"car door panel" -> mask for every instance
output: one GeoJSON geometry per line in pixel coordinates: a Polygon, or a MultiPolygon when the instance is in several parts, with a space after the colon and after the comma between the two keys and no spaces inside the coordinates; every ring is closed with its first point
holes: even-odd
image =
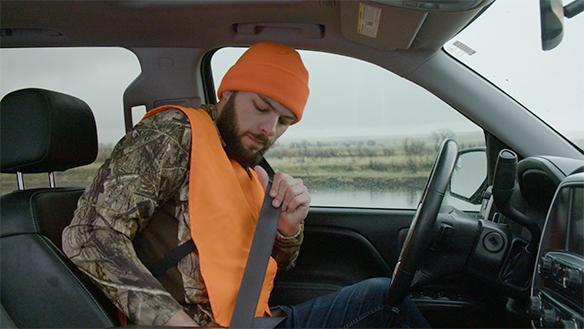
{"type": "Polygon", "coordinates": [[[372,277],[391,277],[393,267],[399,254],[399,237],[401,232],[408,228],[414,213],[412,210],[351,209],[344,208],[313,207],[305,221],[305,230],[304,241],[295,268],[277,275],[271,299],[271,305],[296,304],[372,277]]]}

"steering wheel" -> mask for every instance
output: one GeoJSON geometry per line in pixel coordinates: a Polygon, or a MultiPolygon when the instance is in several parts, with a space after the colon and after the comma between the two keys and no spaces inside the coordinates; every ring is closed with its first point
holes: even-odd
{"type": "Polygon", "coordinates": [[[389,289],[388,302],[393,306],[399,305],[407,295],[416,271],[419,267],[419,262],[423,254],[429,247],[430,241],[429,237],[432,233],[435,221],[439,211],[457,159],[458,150],[458,146],[455,140],[451,139],[446,139],[442,144],[425,187],[421,198],[403,246],[397,263],[393,273],[392,283],[389,289]]]}

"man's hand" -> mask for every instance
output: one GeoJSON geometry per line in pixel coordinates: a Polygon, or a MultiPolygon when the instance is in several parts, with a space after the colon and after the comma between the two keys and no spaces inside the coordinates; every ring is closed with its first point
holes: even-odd
{"type": "Polygon", "coordinates": [[[199,327],[199,325],[188,315],[182,310],[180,310],[172,316],[164,325],[165,326],[176,327],[199,327]]]}
{"type": "MultiPolygon", "coordinates": [[[[300,228],[302,222],[308,214],[311,199],[307,189],[303,183],[302,179],[295,179],[288,174],[278,173],[274,175],[272,187],[270,191],[270,196],[274,198],[272,205],[275,207],[282,205],[280,218],[278,226],[280,233],[286,236],[293,236],[300,228]]],[[[266,188],[269,180],[267,172],[258,165],[253,169],[257,172],[264,189],[266,188]]]]}

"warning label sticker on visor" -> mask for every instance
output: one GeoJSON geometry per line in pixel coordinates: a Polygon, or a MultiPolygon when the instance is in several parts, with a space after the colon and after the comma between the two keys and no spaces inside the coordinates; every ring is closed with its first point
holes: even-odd
{"type": "Polygon", "coordinates": [[[378,32],[381,13],[381,8],[376,7],[361,3],[359,5],[359,12],[357,32],[361,34],[369,37],[376,38],[378,32]]]}

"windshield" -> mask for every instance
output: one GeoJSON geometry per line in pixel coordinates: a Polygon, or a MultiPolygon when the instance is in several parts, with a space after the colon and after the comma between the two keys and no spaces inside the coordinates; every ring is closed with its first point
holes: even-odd
{"type": "MultiPolygon", "coordinates": [[[[443,47],[447,52],[503,90],[560,133],[580,147],[584,149],[584,13],[570,19],[564,18],[564,38],[558,47],[550,51],[543,51],[540,39],[540,23],[539,0],[496,0],[479,18],[443,47]]],[[[564,0],[564,6],[571,1],[564,0]]]]}

